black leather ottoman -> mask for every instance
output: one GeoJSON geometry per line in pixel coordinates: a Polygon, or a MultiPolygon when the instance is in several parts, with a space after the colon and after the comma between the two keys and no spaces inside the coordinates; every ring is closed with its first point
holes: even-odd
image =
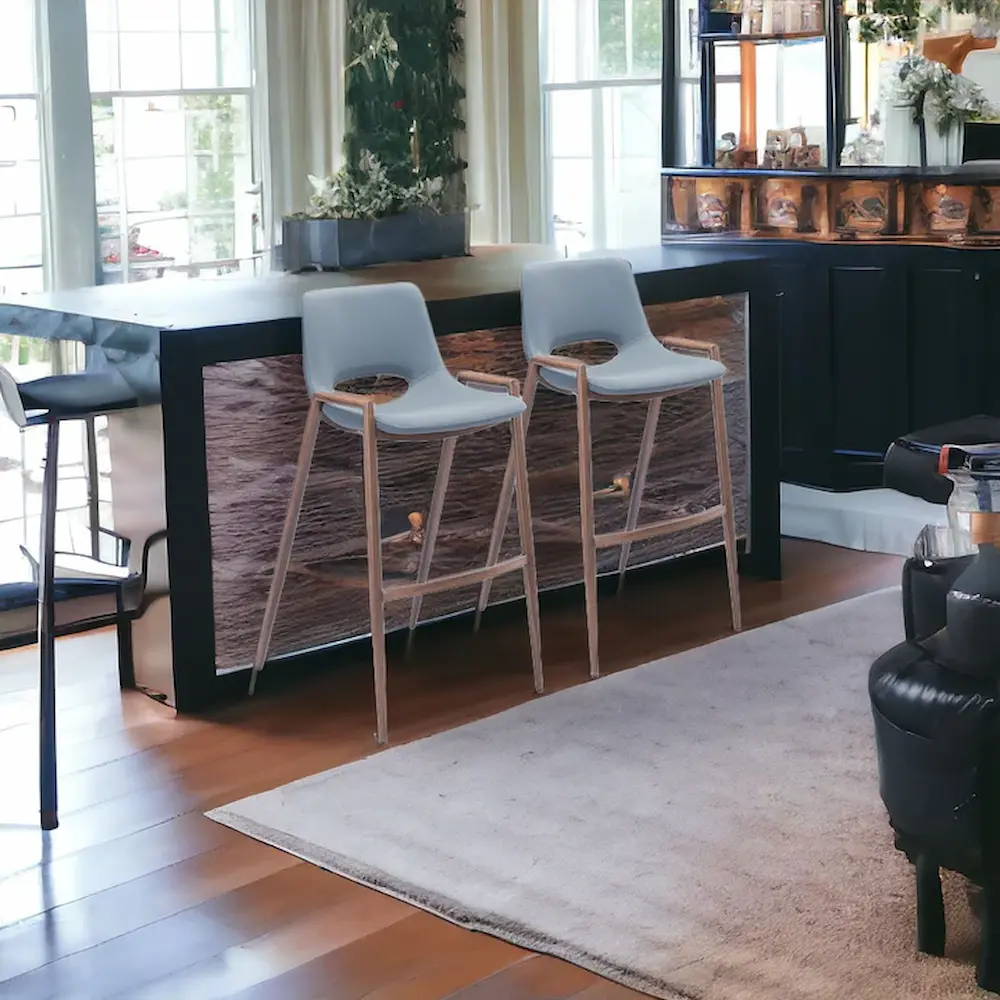
{"type": "Polygon", "coordinates": [[[885,456],[883,470],[883,486],[938,504],[946,504],[952,490],[952,482],[938,474],[937,467],[941,446],[946,444],[963,445],[984,444],[1000,442],[1000,418],[984,415],[978,415],[908,434],[892,443],[885,456]]]}
{"type": "Polygon", "coordinates": [[[869,684],[878,750],[880,790],[895,835],[896,845],[915,867],[917,904],[917,944],[920,952],[943,955],[945,943],[945,919],[939,869],[957,871],[982,888],[981,928],[982,938],[978,968],[979,986],[1000,993],[1000,726],[998,722],[1000,699],[996,678],[966,675],[947,666],[945,641],[936,637],[923,643],[903,643],[888,651],[871,666],[869,684]]]}

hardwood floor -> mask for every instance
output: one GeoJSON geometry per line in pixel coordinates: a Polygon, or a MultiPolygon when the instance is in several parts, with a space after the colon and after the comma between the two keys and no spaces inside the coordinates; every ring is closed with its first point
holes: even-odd
{"type": "MultiPolygon", "coordinates": [[[[204,718],[181,718],[140,694],[118,692],[112,632],[61,640],[58,649],[61,797],[61,828],[48,835],[37,830],[36,652],[22,649],[0,657],[0,998],[253,998],[259,1000],[618,1000],[639,995],[572,966],[465,930],[269,848],[203,818],[202,811],[373,752],[373,702],[369,661],[364,647],[351,652],[344,668],[291,685],[264,685],[258,697],[204,718]]],[[[421,631],[408,661],[397,644],[390,649],[390,734],[394,744],[417,738],[502,710],[532,697],[523,610],[498,611],[474,637],[463,620],[421,631]]],[[[623,597],[601,596],[601,638],[603,671],[621,670],[727,634],[728,602],[722,565],[700,564],[630,583],[623,597]]],[[[744,622],[748,628],[898,582],[900,560],[789,540],[784,546],[786,580],[778,582],[743,581],[744,622]]],[[[547,691],[586,681],[586,639],[581,598],[542,609],[547,691]]]]}

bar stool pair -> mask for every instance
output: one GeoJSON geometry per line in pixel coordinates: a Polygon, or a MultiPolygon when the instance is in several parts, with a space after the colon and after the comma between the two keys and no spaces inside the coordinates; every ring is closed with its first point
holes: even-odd
{"type": "Polygon", "coordinates": [[[522,275],[523,340],[529,364],[523,400],[517,379],[466,371],[451,375],[443,363],[423,296],[414,284],[400,283],[308,292],[303,299],[303,365],[310,406],[251,676],[250,694],[266,661],[320,423],[325,422],[361,437],[370,606],[376,703],[376,741],[381,744],[388,739],[384,613],[386,602],[411,599],[410,632],[417,626],[424,595],[479,583],[476,626],[488,601],[492,580],[517,570],[523,573],[535,691],[543,690],[538,599],[525,443],[530,412],[539,381],[556,392],[575,396],[579,451],[579,483],[590,675],[598,677],[597,550],[620,546],[619,587],[623,584],[631,543],[720,520],[723,528],[733,628],[741,629],[736,538],[722,382],[725,371],[716,345],[675,338],[656,339],[649,328],[629,262],[615,258],[582,258],[527,264],[522,275]],[[639,526],[638,518],[663,398],[705,385],[710,387],[721,502],[702,512],[639,526]],[[485,567],[429,578],[457,438],[506,423],[511,427],[512,440],[485,567]],[[416,581],[387,587],[382,578],[377,443],[380,438],[443,441],[416,581]],[[592,477],[590,402],[647,402],[648,408],[624,529],[596,534],[592,477]],[[407,380],[407,391],[388,402],[336,389],[345,380],[392,374],[407,380]],[[590,341],[610,342],[618,350],[612,361],[591,365],[553,352],[590,341]],[[521,554],[500,560],[500,549],[515,497],[521,554]]]}

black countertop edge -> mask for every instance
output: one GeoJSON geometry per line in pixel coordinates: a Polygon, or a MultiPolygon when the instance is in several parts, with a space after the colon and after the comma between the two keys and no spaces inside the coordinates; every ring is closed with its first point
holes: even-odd
{"type": "Polygon", "coordinates": [[[922,168],[910,166],[856,167],[841,167],[834,170],[800,170],[753,168],[675,167],[661,168],[661,175],[666,177],[719,178],[756,178],[836,180],[890,180],[921,181],[929,183],[947,181],[958,183],[1000,185],[1000,161],[983,161],[982,165],[970,165],[922,168]]]}
{"type": "MultiPolygon", "coordinates": [[[[727,294],[773,292],[770,260],[765,248],[695,247],[672,245],[645,248],[625,254],[632,262],[641,297],[646,304],[677,302],[727,294]]],[[[176,359],[177,364],[187,367],[300,353],[301,349],[301,320],[298,316],[240,324],[162,330],[160,334],[160,362],[176,359]]],[[[520,292],[510,291],[463,298],[430,300],[427,305],[436,336],[442,337],[457,333],[520,326],[520,292]]]]}
{"type": "MultiPolygon", "coordinates": [[[[277,275],[237,282],[207,280],[189,297],[170,289],[111,286],[43,294],[0,303],[0,332],[51,339],[73,339],[131,353],[155,353],[160,338],[220,335],[220,330],[243,331],[263,326],[270,327],[300,317],[302,290],[311,284],[277,275]],[[250,294],[254,300],[250,307],[240,300],[250,294]]],[[[637,276],[654,271],[667,273],[672,276],[663,280],[683,286],[692,270],[733,264],[733,253],[708,254],[660,244],[632,249],[602,251],[594,255],[622,256],[631,262],[637,276]]],[[[519,322],[518,291],[512,289],[488,294],[429,300],[429,307],[441,334],[477,328],[468,326],[471,303],[478,303],[473,312],[481,317],[494,310],[493,326],[514,325],[519,322]]]]}

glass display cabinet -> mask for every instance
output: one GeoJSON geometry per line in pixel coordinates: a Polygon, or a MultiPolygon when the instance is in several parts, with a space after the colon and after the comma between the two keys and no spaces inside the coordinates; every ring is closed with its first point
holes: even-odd
{"type": "Polygon", "coordinates": [[[996,47],[996,26],[955,15],[945,0],[936,18],[919,18],[905,31],[886,17],[880,0],[672,0],[665,5],[662,237],[731,235],[821,241],[868,240],[992,243],[1000,236],[1000,124],[986,123],[1000,103],[1000,54],[996,47]],[[973,152],[996,147],[992,156],[973,152]]]}

